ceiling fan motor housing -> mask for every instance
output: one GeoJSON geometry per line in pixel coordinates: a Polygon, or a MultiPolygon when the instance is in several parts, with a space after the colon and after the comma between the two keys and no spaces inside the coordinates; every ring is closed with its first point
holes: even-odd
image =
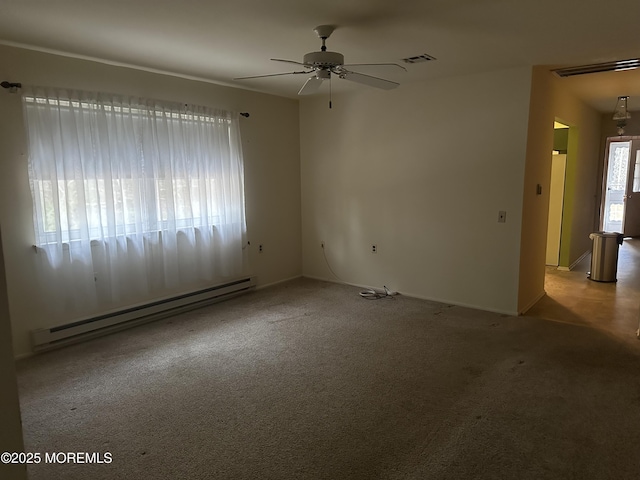
{"type": "Polygon", "coordinates": [[[305,65],[309,65],[319,67],[327,67],[342,66],[344,63],[344,57],[341,53],[326,51],[319,51],[317,52],[311,52],[304,55],[303,62],[305,65]]]}

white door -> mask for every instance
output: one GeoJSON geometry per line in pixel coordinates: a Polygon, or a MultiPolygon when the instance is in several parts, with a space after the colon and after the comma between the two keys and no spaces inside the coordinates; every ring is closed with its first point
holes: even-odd
{"type": "Polygon", "coordinates": [[[640,236],[640,139],[634,138],[631,143],[630,152],[630,157],[627,186],[625,200],[625,210],[623,228],[622,232],[625,236],[632,237],[640,236]]]}
{"type": "Polygon", "coordinates": [[[555,266],[559,266],[560,245],[564,194],[566,163],[566,154],[554,154],[552,157],[552,164],[551,173],[548,224],[547,236],[546,265],[555,266]]]}
{"type": "Polygon", "coordinates": [[[623,233],[623,229],[625,212],[625,200],[629,178],[629,164],[631,144],[631,140],[625,141],[620,141],[608,140],[607,173],[605,187],[605,191],[602,215],[602,230],[609,232],[616,232],[623,233]]]}

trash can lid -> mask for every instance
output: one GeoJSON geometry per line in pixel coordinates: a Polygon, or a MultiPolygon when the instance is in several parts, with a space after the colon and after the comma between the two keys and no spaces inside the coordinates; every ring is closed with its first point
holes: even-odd
{"type": "Polygon", "coordinates": [[[615,232],[594,232],[589,236],[610,237],[614,237],[616,238],[623,234],[615,232]]]}
{"type": "Polygon", "coordinates": [[[589,235],[589,239],[593,240],[597,238],[615,238],[617,243],[620,245],[622,245],[624,237],[625,236],[621,233],[609,232],[594,232],[589,235]]]}

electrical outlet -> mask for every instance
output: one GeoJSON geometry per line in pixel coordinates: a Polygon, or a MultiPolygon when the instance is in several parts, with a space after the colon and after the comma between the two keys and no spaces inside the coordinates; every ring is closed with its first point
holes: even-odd
{"type": "Polygon", "coordinates": [[[372,244],[371,249],[371,250],[373,254],[377,253],[377,246],[376,244],[372,244]]]}
{"type": "Polygon", "coordinates": [[[507,212],[505,211],[499,211],[498,220],[499,223],[506,223],[506,218],[507,212]]]}
{"type": "Polygon", "coordinates": [[[259,244],[259,253],[262,253],[263,251],[263,244],[259,244]]]}

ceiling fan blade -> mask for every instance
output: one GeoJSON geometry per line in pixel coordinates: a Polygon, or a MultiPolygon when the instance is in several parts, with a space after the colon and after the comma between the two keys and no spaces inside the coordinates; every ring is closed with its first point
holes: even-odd
{"type": "Polygon", "coordinates": [[[306,95],[311,94],[316,92],[322,83],[322,79],[315,77],[317,76],[312,76],[307,80],[298,93],[298,95],[306,95]]]}
{"type": "Polygon", "coordinates": [[[344,67],[359,66],[392,66],[397,67],[405,71],[407,71],[408,70],[404,67],[396,63],[362,63],[358,64],[347,64],[343,65],[344,67]]]}
{"type": "Polygon", "coordinates": [[[238,77],[237,77],[232,80],[241,80],[259,78],[269,77],[280,76],[288,75],[303,74],[308,74],[313,72],[311,71],[295,71],[293,72],[289,72],[273,74],[259,75],[254,76],[238,77]]]}
{"type": "Polygon", "coordinates": [[[363,84],[377,88],[383,89],[387,90],[395,88],[400,85],[398,83],[380,78],[349,71],[344,70],[339,74],[339,78],[363,84]]]}
{"type": "Polygon", "coordinates": [[[300,62],[294,61],[289,60],[279,59],[272,58],[271,61],[275,61],[280,62],[289,63],[293,64],[306,66],[305,64],[300,62]]]}

